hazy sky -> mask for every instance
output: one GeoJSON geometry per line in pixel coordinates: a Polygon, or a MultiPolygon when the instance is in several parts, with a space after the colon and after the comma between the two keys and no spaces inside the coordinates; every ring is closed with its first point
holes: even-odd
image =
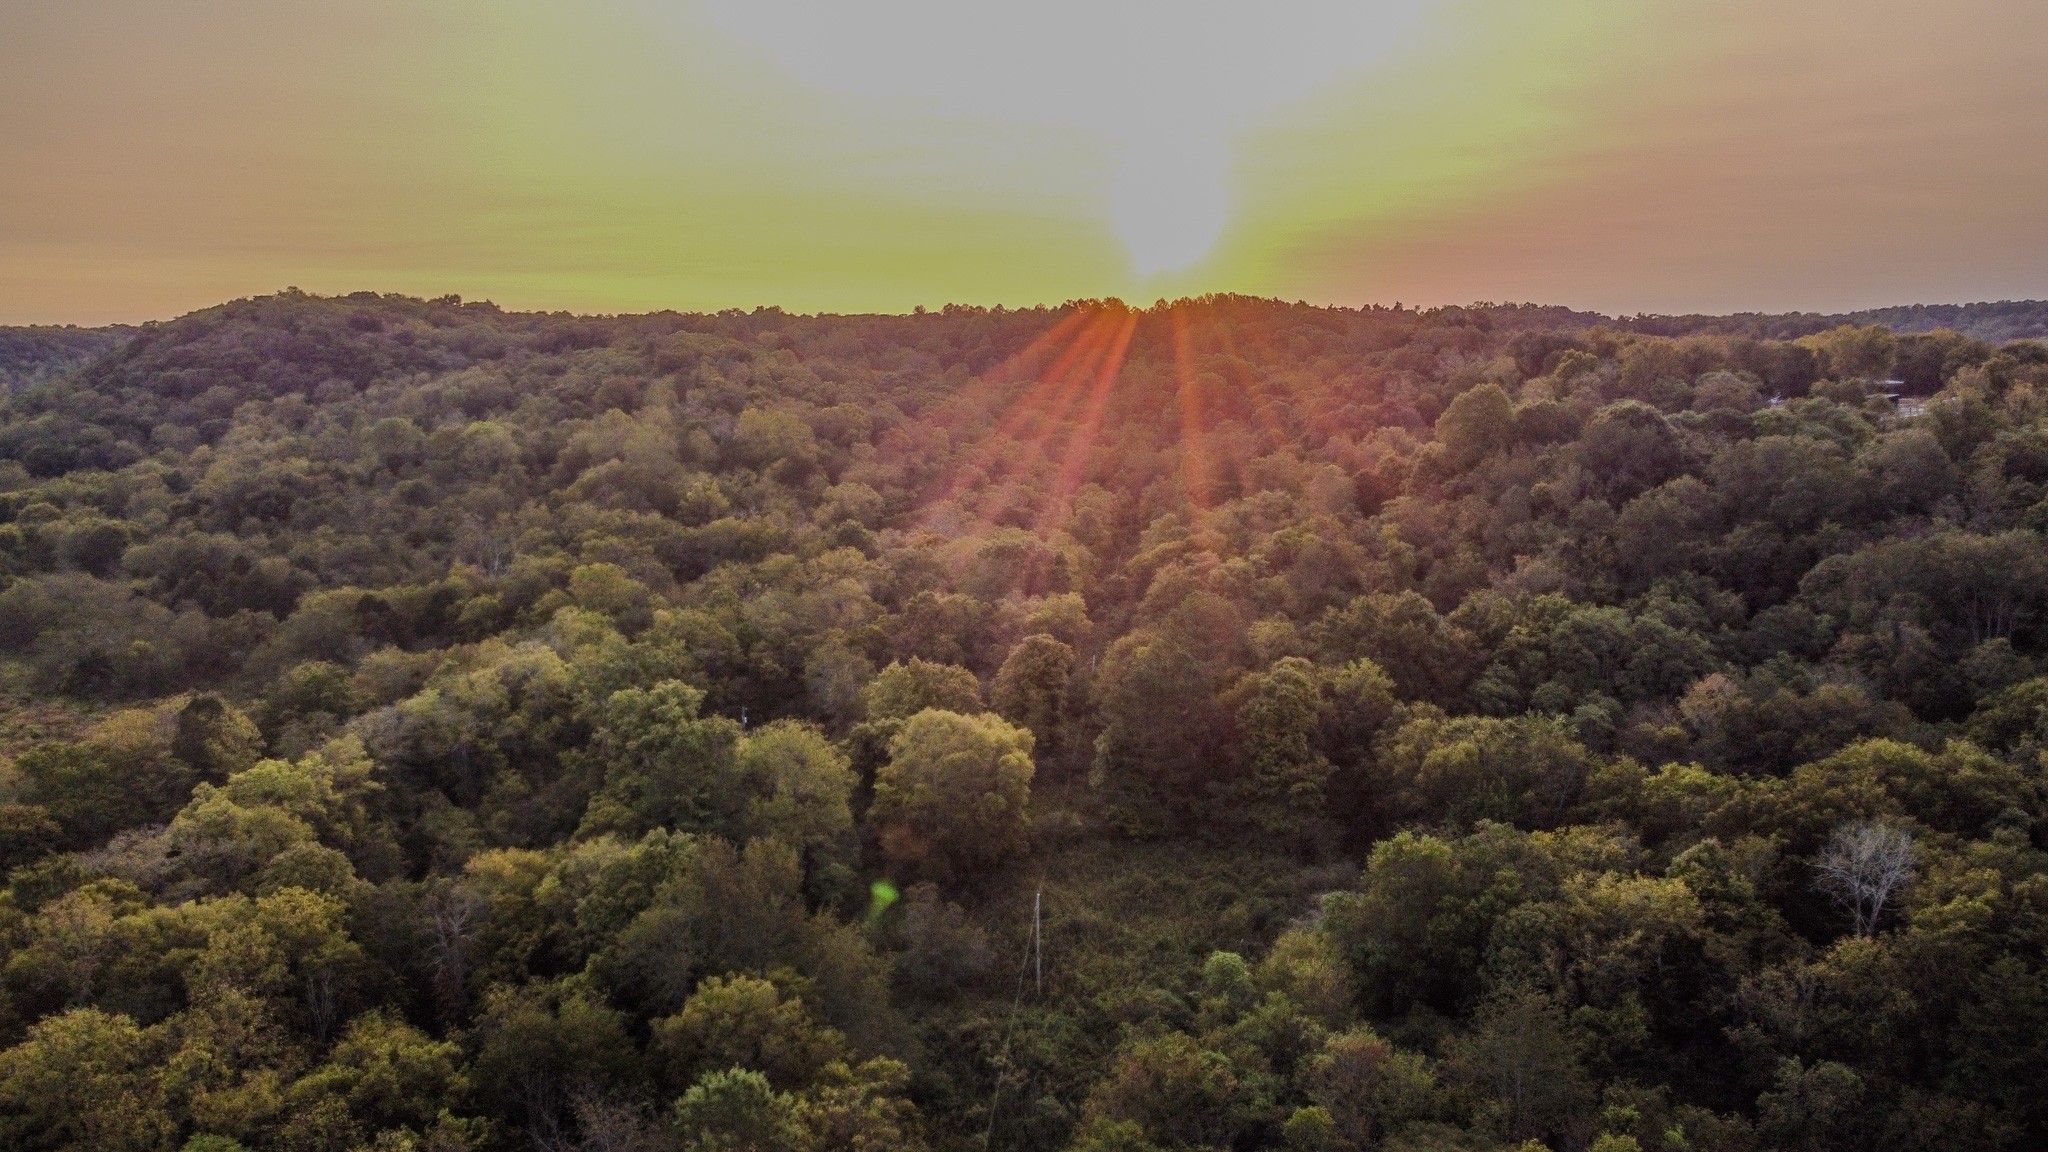
{"type": "Polygon", "coordinates": [[[2048,296],[2048,3],[2032,0],[1262,0],[1228,5],[1201,0],[579,0],[0,0],[0,323],[153,319],[284,286],[491,298],[509,307],[612,311],[750,306],[843,311],[1233,291],[1337,303],[1532,300],[1614,311],[1834,310],[1890,303],[2048,296]]]}

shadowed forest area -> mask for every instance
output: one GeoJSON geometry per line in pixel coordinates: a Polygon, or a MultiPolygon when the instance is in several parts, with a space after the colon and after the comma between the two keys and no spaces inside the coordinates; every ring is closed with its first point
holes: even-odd
{"type": "Polygon", "coordinates": [[[0,1144],[11,1149],[374,1152],[1465,1150],[1704,1152],[2042,1148],[2048,1138],[2048,350],[2048,305],[1897,309],[1848,317],[1603,317],[1533,306],[1342,310],[1243,298],[886,316],[514,314],[487,303],[289,292],[129,330],[9,329],[0,346],[0,1144]]]}

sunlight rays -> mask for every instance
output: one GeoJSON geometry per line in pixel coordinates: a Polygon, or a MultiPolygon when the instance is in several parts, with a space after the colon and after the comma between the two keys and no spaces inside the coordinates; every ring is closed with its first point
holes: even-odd
{"type": "Polygon", "coordinates": [[[1184,310],[1175,309],[1172,315],[1175,370],[1180,417],[1182,459],[1181,466],[1182,485],[1191,505],[1199,511],[1206,511],[1209,505],[1209,464],[1206,451],[1206,422],[1199,382],[1195,379],[1190,336],[1184,310]]]}
{"type": "Polygon", "coordinates": [[[1174,476],[1190,515],[1196,522],[1255,487],[1254,461],[1295,441],[1289,425],[1322,426],[1324,415],[1310,410],[1296,380],[1266,376],[1263,366],[1282,354],[1256,332],[1234,333],[1226,315],[1212,314],[1209,300],[1183,300],[1146,310],[1132,310],[1119,303],[1077,308],[963,390],[973,398],[951,406],[947,424],[964,438],[919,529],[954,532],[964,523],[1028,525],[1041,538],[1050,539],[1065,525],[1076,493],[1099,476],[1101,451],[1128,446],[1127,422],[1157,411],[1167,442],[1158,447],[1179,453],[1174,476]],[[1134,361],[1141,366],[1135,392],[1121,394],[1119,385],[1134,361]],[[1203,368],[1204,356],[1216,356],[1227,380],[1203,368]],[[994,400],[1007,384],[1015,389],[1006,402],[994,400]]]}
{"type": "Polygon", "coordinates": [[[1023,370],[1033,382],[1014,399],[963,462],[957,464],[942,496],[924,520],[929,528],[942,505],[956,505],[967,497],[977,475],[983,480],[983,493],[993,493],[994,508],[984,507],[981,514],[992,521],[1014,502],[1010,494],[1025,482],[1045,454],[1060,419],[1072,405],[1086,379],[1111,341],[1116,323],[1105,310],[1078,310],[983,378],[984,383],[1023,370]],[[1050,354],[1051,363],[1034,369],[1029,361],[1050,354]]]}
{"type": "Polygon", "coordinates": [[[1075,491],[1079,488],[1089,453],[1095,448],[1104,410],[1111,388],[1123,366],[1125,355],[1137,326],[1138,312],[1126,314],[1101,362],[1095,384],[1077,429],[1070,438],[1056,477],[1054,489],[1043,503],[1038,529],[1041,534],[1048,532],[1065,510],[1075,491]]]}

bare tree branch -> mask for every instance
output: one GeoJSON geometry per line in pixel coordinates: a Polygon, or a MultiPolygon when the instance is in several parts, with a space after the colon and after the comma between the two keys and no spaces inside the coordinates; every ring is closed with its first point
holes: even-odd
{"type": "Polygon", "coordinates": [[[1817,885],[1851,915],[1856,936],[1872,936],[1888,902],[1908,884],[1912,877],[1913,838],[1910,833],[1881,821],[1861,821],[1837,827],[1815,864],[1817,885]]]}

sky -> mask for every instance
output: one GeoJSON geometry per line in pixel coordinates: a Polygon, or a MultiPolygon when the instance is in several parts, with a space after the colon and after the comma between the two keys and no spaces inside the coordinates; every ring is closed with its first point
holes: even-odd
{"type": "Polygon", "coordinates": [[[1839,311],[1887,304],[2048,297],[2048,5],[2036,0],[1213,0],[577,0],[0,0],[0,323],[135,323],[285,287],[492,299],[507,307],[609,312],[766,306],[841,312],[1235,292],[1346,305],[1536,301],[1613,312],[1839,311]]]}

